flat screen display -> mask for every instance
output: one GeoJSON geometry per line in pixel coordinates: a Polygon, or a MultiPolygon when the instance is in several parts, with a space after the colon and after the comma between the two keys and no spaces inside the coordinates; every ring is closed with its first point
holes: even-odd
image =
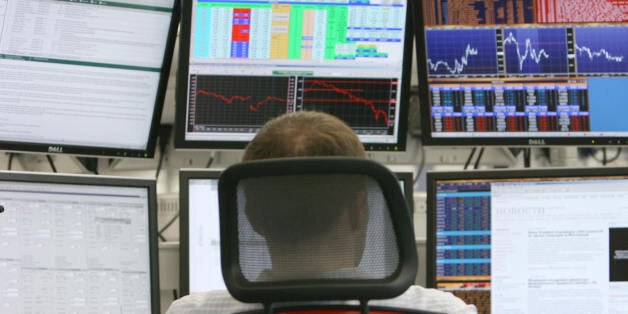
{"type": "Polygon", "coordinates": [[[156,192],[154,180],[113,177],[27,173],[20,172],[0,172],[0,285],[0,313],[160,313],[157,250],[156,192]]]}
{"type": "Polygon", "coordinates": [[[180,186],[180,251],[180,295],[185,295],[196,292],[219,290],[226,290],[221,271],[219,210],[218,201],[218,179],[221,172],[217,170],[202,170],[182,169],[179,174],[180,186]]]}
{"type": "Polygon", "coordinates": [[[339,117],[354,129],[368,150],[405,150],[406,120],[412,51],[412,40],[408,4],[406,0],[314,1],[285,1],[267,0],[257,1],[193,0],[184,2],[180,40],[180,60],[177,87],[177,112],[175,130],[177,148],[243,148],[253,137],[265,122],[283,113],[305,110],[323,111],[339,117]]]}
{"type": "Polygon", "coordinates": [[[42,152],[121,157],[152,157],[161,114],[179,17],[179,0],[129,0],[121,1],[83,0],[0,0],[0,150],[42,152]]]}
{"type": "MultiPolygon", "coordinates": [[[[218,199],[218,181],[220,174],[220,170],[192,169],[182,169],[179,174],[180,186],[180,271],[181,296],[192,293],[215,290],[226,290],[221,271],[219,210],[218,199]]],[[[408,207],[412,215],[413,203],[412,193],[413,189],[412,172],[395,172],[408,203],[408,207]]]]}
{"type": "Polygon", "coordinates": [[[628,124],[623,122],[628,110],[625,92],[628,87],[628,40],[628,5],[625,1],[535,0],[513,1],[429,0],[417,5],[416,40],[423,140],[426,144],[447,145],[626,145],[628,141],[628,124]]]}
{"type": "Polygon", "coordinates": [[[451,172],[427,172],[427,286],[451,292],[477,307],[480,313],[622,313],[628,306],[628,168],[586,168],[582,169],[549,169],[451,172]]]}

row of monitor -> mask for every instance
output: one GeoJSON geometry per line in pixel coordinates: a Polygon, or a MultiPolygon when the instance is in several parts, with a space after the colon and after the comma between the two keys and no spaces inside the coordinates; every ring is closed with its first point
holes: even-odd
{"type": "MultiPolygon", "coordinates": [[[[427,286],[452,292],[477,307],[481,313],[541,313],[549,309],[556,313],[620,313],[628,307],[628,168],[587,168],[583,169],[512,170],[431,172],[427,173],[427,263],[419,267],[426,270],[427,286]]],[[[155,180],[99,176],[0,172],[0,311],[4,313],[57,312],[87,312],[94,308],[108,312],[159,313],[159,285],[155,180]]],[[[217,194],[218,170],[183,169],[180,174],[180,258],[181,295],[225,288],[220,270],[217,194]]],[[[412,200],[411,176],[399,173],[408,201],[412,200]]]]}
{"type": "Polygon", "coordinates": [[[185,149],[241,149],[265,122],[282,113],[303,110],[325,111],[344,119],[356,132],[368,150],[401,151],[405,149],[412,73],[417,75],[423,143],[437,145],[624,145],[628,143],[625,90],[628,85],[628,42],[628,26],[625,5],[622,1],[535,0],[513,1],[431,0],[427,1],[385,0],[284,1],[268,0],[142,0],[120,1],[82,0],[0,0],[0,150],[126,157],[153,157],[179,24],[179,55],[176,84],[175,147],[185,149]],[[417,64],[411,62],[416,47],[417,64]]]}
{"type": "MultiPolygon", "coordinates": [[[[56,174],[0,171],[0,313],[85,313],[94,311],[116,313],[160,313],[156,180],[107,176],[56,174]]],[[[217,184],[221,172],[213,170],[181,170],[181,230],[190,230],[181,235],[181,250],[184,257],[184,295],[190,292],[224,289],[220,266],[217,184]]],[[[399,172],[399,177],[405,194],[412,196],[412,173],[399,172]]]]}

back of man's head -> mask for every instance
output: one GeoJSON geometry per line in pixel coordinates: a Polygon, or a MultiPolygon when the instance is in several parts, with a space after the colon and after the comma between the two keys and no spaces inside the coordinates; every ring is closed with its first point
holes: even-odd
{"type": "Polygon", "coordinates": [[[364,147],[355,133],[346,123],[332,115],[320,112],[308,111],[300,111],[293,113],[285,114],[267,122],[245,149],[243,161],[275,158],[292,157],[337,156],[355,157],[364,158],[365,154],[364,147]]]}
{"type": "MultiPolygon", "coordinates": [[[[311,255],[322,254],[333,255],[348,267],[356,265],[360,260],[364,243],[368,213],[365,195],[366,191],[365,178],[359,175],[338,175],[332,176],[310,175],[308,176],[284,176],[259,179],[251,179],[243,183],[246,193],[246,214],[254,230],[265,238],[273,260],[274,271],[280,265],[301,262],[298,266],[299,274],[305,272],[307,267],[321,270],[340,267],[336,265],[325,265],[320,261],[315,262],[311,255]],[[324,237],[339,234],[344,241],[333,241],[337,245],[329,246],[329,240],[324,237]]],[[[354,131],[341,120],[329,114],[310,111],[303,111],[283,115],[268,122],[259,132],[246,148],[243,161],[249,161],[278,158],[303,157],[323,157],[328,156],[365,158],[364,148],[354,131]]]]}

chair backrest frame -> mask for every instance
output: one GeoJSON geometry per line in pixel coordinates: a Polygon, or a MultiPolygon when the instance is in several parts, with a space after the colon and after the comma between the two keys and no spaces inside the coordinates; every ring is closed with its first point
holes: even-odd
{"type": "Polygon", "coordinates": [[[275,302],[325,300],[366,300],[391,298],[401,294],[413,283],[416,276],[418,261],[413,229],[407,205],[396,176],[384,166],[376,162],[365,159],[342,157],[302,157],[298,158],[284,158],[244,162],[233,165],[223,171],[219,180],[219,199],[221,235],[221,267],[226,286],[231,295],[242,302],[271,304],[275,302]],[[239,246],[237,202],[237,191],[239,182],[245,179],[275,176],[313,175],[329,174],[355,174],[364,175],[376,181],[379,185],[386,201],[396,237],[399,253],[399,265],[392,275],[384,280],[372,279],[313,280],[300,280],[285,282],[251,282],[243,277],[239,261],[239,246]]]}

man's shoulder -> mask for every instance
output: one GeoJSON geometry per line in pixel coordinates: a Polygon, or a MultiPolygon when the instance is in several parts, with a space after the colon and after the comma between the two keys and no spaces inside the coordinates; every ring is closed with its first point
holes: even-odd
{"type": "MultiPolygon", "coordinates": [[[[386,300],[374,300],[369,304],[420,310],[448,313],[463,314],[473,314],[477,313],[475,306],[465,304],[462,300],[450,293],[434,289],[429,289],[418,286],[411,286],[408,290],[398,297],[386,300]]],[[[226,290],[219,290],[215,291],[190,294],[174,301],[167,311],[167,314],[178,314],[182,313],[195,314],[229,314],[241,311],[261,309],[261,305],[243,303],[234,299],[226,290]]]]}
{"type": "Polygon", "coordinates": [[[374,301],[371,304],[378,305],[396,307],[410,309],[447,313],[472,314],[477,313],[477,308],[473,305],[468,305],[462,300],[451,293],[435,289],[425,288],[417,285],[413,285],[400,296],[391,299],[374,301]]]}
{"type": "Polygon", "coordinates": [[[198,314],[223,314],[232,313],[240,311],[252,310],[261,308],[259,305],[243,303],[235,299],[225,290],[216,290],[216,291],[193,293],[182,297],[174,301],[167,310],[167,314],[177,314],[181,313],[198,314]]]}

